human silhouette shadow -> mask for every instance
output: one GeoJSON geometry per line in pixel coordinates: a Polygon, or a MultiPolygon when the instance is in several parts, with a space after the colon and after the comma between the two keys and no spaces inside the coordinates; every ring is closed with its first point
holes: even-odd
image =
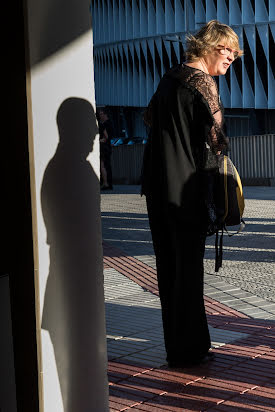
{"type": "Polygon", "coordinates": [[[105,371],[102,365],[106,362],[104,345],[106,341],[104,311],[100,214],[100,192],[99,181],[90,164],[86,159],[88,155],[92,151],[97,129],[96,117],[92,106],[88,101],[78,98],[69,98],[62,103],[57,114],[57,122],[60,140],[53,158],[49,162],[44,174],[41,191],[42,210],[47,232],[47,242],[49,246],[50,261],[49,274],[46,287],[42,320],[42,328],[48,330],[53,345],[65,412],[87,411],[87,405],[93,410],[97,410],[97,399],[91,395],[97,393],[102,394],[102,382],[106,381],[105,371]],[[98,378],[94,381],[95,371],[98,378]],[[96,388],[91,392],[91,386],[96,388]]]}

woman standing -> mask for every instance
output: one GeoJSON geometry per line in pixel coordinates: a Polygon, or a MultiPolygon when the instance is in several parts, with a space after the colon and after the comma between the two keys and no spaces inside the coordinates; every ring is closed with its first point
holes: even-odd
{"type": "Polygon", "coordinates": [[[111,141],[114,136],[113,125],[109,118],[107,110],[105,108],[101,108],[98,112],[99,123],[100,147],[100,169],[101,181],[102,185],[101,186],[101,190],[113,190],[112,180],[112,176],[111,159],[112,150],[111,141]]]}
{"type": "Polygon", "coordinates": [[[242,53],[239,47],[238,35],[228,26],[213,19],[200,29],[196,35],[187,37],[186,62],[170,69],[162,78],[156,92],[152,98],[145,114],[144,120],[150,128],[150,132],[144,155],[142,183],[142,194],[146,195],[148,213],[156,259],[159,290],[162,308],[162,315],[167,359],[169,367],[183,367],[206,362],[214,356],[209,351],[211,345],[203,298],[203,261],[208,220],[203,191],[203,172],[205,164],[205,146],[210,147],[213,157],[227,148],[227,139],[223,131],[223,109],[220,101],[216,83],[212,76],[225,75],[232,62],[242,53]]]}

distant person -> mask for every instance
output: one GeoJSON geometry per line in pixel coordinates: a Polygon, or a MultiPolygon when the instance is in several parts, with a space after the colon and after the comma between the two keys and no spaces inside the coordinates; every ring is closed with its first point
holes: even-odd
{"type": "Polygon", "coordinates": [[[113,190],[112,179],[111,156],[112,152],[111,140],[114,136],[113,126],[111,121],[105,108],[101,108],[98,112],[99,125],[100,143],[100,162],[101,184],[101,190],[113,190]]]}
{"type": "Polygon", "coordinates": [[[224,121],[223,110],[214,76],[225,75],[231,64],[241,53],[237,34],[228,26],[212,19],[194,35],[188,36],[186,53],[187,61],[172,68],[163,76],[143,118],[150,129],[149,136],[144,155],[142,183],[142,193],[146,195],[148,214],[156,260],[159,291],[161,303],[165,343],[169,367],[184,367],[204,363],[213,358],[213,353],[209,352],[211,345],[203,297],[203,281],[204,271],[203,262],[209,217],[208,209],[205,202],[205,188],[203,182],[206,148],[208,148],[210,156],[215,165],[218,154],[227,149],[228,141],[223,129],[224,121]]]}

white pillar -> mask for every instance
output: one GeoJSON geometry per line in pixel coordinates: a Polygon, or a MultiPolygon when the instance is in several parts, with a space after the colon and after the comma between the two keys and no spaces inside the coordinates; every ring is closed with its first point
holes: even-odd
{"type": "Polygon", "coordinates": [[[37,311],[40,384],[40,410],[47,412],[104,412],[109,410],[108,405],[106,345],[100,212],[99,169],[99,148],[95,114],[92,31],[88,0],[26,0],[26,23],[27,75],[27,90],[32,202],[36,277],[37,311]]]}

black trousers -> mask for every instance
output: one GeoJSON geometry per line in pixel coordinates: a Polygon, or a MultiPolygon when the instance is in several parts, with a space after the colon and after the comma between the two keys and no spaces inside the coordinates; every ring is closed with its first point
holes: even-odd
{"type": "Polygon", "coordinates": [[[105,155],[104,160],[104,164],[106,169],[107,175],[107,179],[109,187],[112,188],[113,184],[112,174],[111,159],[111,150],[109,153],[105,155]]]}
{"type": "Polygon", "coordinates": [[[168,361],[186,361],[197,360],[205,355],[211,346],[203,296],[203,280],[204,272],[203,263],[206,235],[188,227],[177,213],[162,208],[159,202],[147,196],[147,207],[151,232],[156,259],[159,292],[161,301],[164,336],[168,361]]]}
{"type": "Polygon", "coordinates": [[[107,181],[110,188],[114,187],[113,186],[112,169],[111,163],[112,149],[112,148],[106,144],[102,143],[100,145],[100,158],[104,163],[107,175],[107,181]]]}

